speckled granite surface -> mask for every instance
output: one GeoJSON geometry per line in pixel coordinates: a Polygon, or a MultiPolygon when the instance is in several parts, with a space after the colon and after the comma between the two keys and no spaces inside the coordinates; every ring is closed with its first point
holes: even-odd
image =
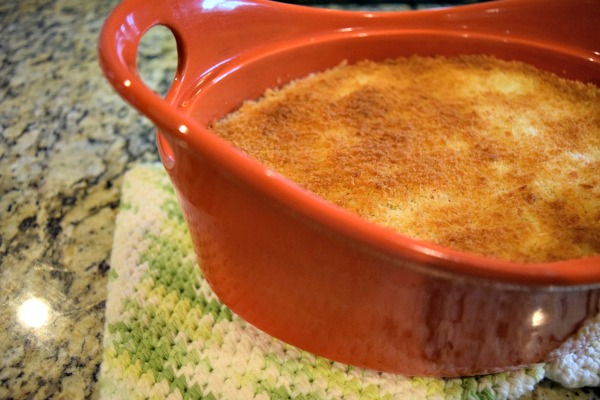
{"type": "Polygon", "coordinates": [[[75,399],[93,397],[100,365],[106,291],[106,278],[121,177],[125,169],[133,162],[157,159],[153,128],[114,94],[101,75],[96,56],[96,40],[104,18],[118,1],[33,0],[20,2],[0,1],[0,142],[0,382],[0,399],[45,398],[75,399]]]}
{"type": "MultiPolygon", "coordinates": [[[[96,58],[96,42],[103,20],[118,1],[27,0],[23,1],[0,1],[0,355],[0,399],[73,399],[97,397],[97,379],[100,367],[107,277],[116,210],[119,203],[122,174],[132,163],[157,160],[152,126],[115,95],[101,75],[96,58]]],[[[171,55],[174,50],[170,43],[158,39],[144,51],[149,55],[142,65],[144,75],[160,90],[164,89],[173,70],[156,55],[171,55]]],[[[552,390],[554,398],[593,398],[593,390],[568,391],[552,390]]],[[[543,386],[533,398],[542,398],[549,388],[543,386]]]]}

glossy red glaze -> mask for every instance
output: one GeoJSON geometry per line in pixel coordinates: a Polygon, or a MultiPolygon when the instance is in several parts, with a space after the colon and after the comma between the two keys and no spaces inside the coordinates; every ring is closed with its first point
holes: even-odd
{"type": "Polygon", "coordinates": [[[436,10],[389,13],[346,12],[302,7],[260,0],[124,0],[107,19],[99,43],[101,65],[109,81],[124,98],[157,124],[159,152],[172,180],[191,232],[204,274],[220,298],[237,313],[267,333],[311,352],[354,365],[411,375],[455,376],[486,373],[546,360],[559,354],[553,351],[589,317],[597,314],[600,294],[600,257],[541,264],[511,263],[463,253],[408,238],[375,225],[311,195],[239,152],[206,129],[212,121],[237,107],[243,100],[256,97],[268,87],[278,86],[294,78],[338,64],[341,60],[380,59],[410,54],[445,55],[484,53],[507,59],[518,59],[564,76],[600,84],[600,3],[595,0],[507,0],[436,10]],[[179,65],[172,88],[164,100],[145,87],[136,70],[137,45],[144,32],[158,23],[170,28],[178,43],[179,65]]]}

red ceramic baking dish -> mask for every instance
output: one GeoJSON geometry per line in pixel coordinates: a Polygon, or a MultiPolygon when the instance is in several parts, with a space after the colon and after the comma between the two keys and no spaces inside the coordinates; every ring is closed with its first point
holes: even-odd
{"type": "Polygon", "coordinates": [[[482,374],[552,359],[561,353],[556,350],[588,318],[597,314],[600,294],[600,257],[540,264],[513,263],[455,251],[410,238],[375,225],[310,194],[236,149],[209,131],[210,124],[248,99],[257,98],[264,90],[346,61],[375,60],[412,54],[429,55],[490,54],[503,59],[518,59],[563,76],[600,85],[600,3],[596,0],[504,0],[433,10],[379,13],[326,10],[259,0],[124,0],[107,19],[98,45],[103,72],[119,94],[156,124],[159,154],[174,186],[192,236],[203,273],[218,296],[236,313],[270,335],[306,350],[347,364],[410,375],[447,376],[482,374]],[[170,28],[177,42],[178,65],[174,82],[165,100],[146,87],[138,75],[136,65],[139,40],[149,28],[159,24],[170,28]]]}

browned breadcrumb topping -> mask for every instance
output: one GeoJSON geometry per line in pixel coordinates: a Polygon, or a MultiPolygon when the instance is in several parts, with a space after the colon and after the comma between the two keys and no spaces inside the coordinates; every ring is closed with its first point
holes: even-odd
{"type": "Polygon", "coordinates": [[[415,56],[379,62],[364,61],[354,65],[343,65],[293,82],[280,89],[267,91],[260,100],[245,103],[240,109],[213,125],[213,129],[232,144],[308,190],[367,219],[410,236],[453,248],[513,261],[540,262],[577,258],[600,254],[600,89],[594,85],[566,80],[519,62],[508,62],[485,56],[464,56],[453,58],[431,58],[415,56]]]}

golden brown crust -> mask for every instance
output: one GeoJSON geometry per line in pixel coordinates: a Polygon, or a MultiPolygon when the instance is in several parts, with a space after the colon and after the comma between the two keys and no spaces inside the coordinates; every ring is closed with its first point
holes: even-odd
{"type": "Polygon", "coordinates": [[[600,91],[598,87],[562,79],[521,63],[502,61],[488,56],[468,56],[452,58],[429,58],[416,56],[377,63],[366,61],[353,65],[343,65],[296,81],[278,90],[269,90],[259,101],[247,102],[239,110],[215,124],[213,129],[240,149],[307,189],[370,220],[410,236],[463,250],[514,261],[539,262],[583,257],[600,253],[600,91]]]}

